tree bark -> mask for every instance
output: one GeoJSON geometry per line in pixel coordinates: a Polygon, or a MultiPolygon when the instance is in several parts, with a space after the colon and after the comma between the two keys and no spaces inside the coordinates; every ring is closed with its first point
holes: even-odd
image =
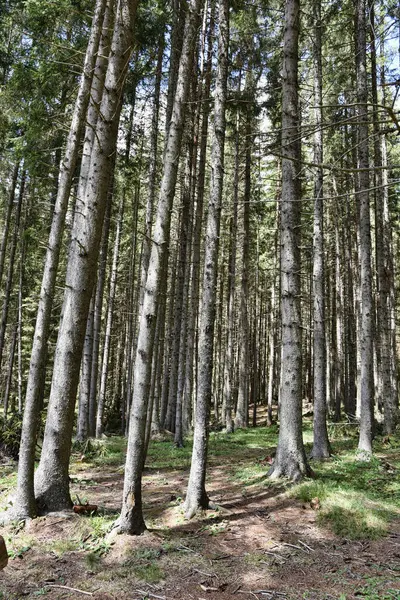
{"type": "Polygon", "coordinates": [[[133,43],[133,29],[136,11],[136,0],[119,0],[113,38],[100,112],[102,117],[97,123],[87,184],[82,210],[76,213],[73,226],[70,254],[68,262],[61,324],[57,342],[52,383],[41,458],[35,479],[35,494],[43,510],[60,510],[71,507],[68,472],[74,409],[83,346],[90,301],[94,285],[103,221],[116,149],[119,119],[122,103],[122,93],[133,43]]]}
{"type": "Polygon", "coordinates": [[[270,476],[275,479],[284,476],[297,481],[309,473],[302,437],[302,383],[300,279],[300,240],[301,214],[300,210],[301,192],[299,174],[301,168],[300,159],[298,88],[298,48],[300,0],[286,0],[283,52],[282,111],[282,186],[281,219],[281,308],[282,334],[281,357],[280,412],[280,427],[277,451],[274,463],[269,472],[270,476]]]}
{"type": "Polygon", "coordinates": [[[358,167],[360,171],[357,178],[357,195],[359,206],[359,221],[361,282],[361,320],[360,343],[361,365],[361,397],[360,434],[358,448],[362,457],[367,458],[372,452],[373,422],[374,386],[373,375],[373,321],[374,317],[372,291],[371,246],[371,236],[369,182],[368,113],[367,109],[368,97],[368,91],[366,61],[366,0],[357,0],[356,7],[356,65],[358,116],[360,122],[358,126],[358,167]]]}
{"type": "MultiPolygon", "coordinates": [[[[313,369],[314,373],[313,382],[314,420],[312,458],[317,459],[329,458],[330,450],[327,428],[326,366],[327,368],[326,351],[325,306],[324,211],[324,190],[323,171],[322,166],[316,169],[314,188],[313,256],[312,290],[313,296],[313,369]]],[[[322,33],[321,0],[314,0],[313,7],[314,29],[314,117],[315,121],[314,148],[314,164],[323,165],[322,107],[323,100],[322,95],[322,33]]]]}
{"type": "Polygon", "coordinates": [[[192,459],[187,493],[185,503],[185,516],[190,519],[201,508],[208,509],[209,499],[205,489],[206,465],[207,458],[209,417],[212,391],[213,347],[215,313],[220,221],[221,204],[223,187],[225,131],[226,127],[225,110],[227,91],[228,54],[229,42],[229,9],[227,0],[219,0],[218,60],[215,90],[214,119],[214,127],[211,154],[211,177],[205,249],[202,303],[200,317],[199,340],[199,365],[192,459]]]}
{"type": "Polygon", "coordinates": [[[145,530],[145,526],[142,509],[142,472],[145,456],[145,432],[154,340],[159,292],[162,279],[165,274],[160,270],[164,264],[163,258],[167,250],[165,242],[169,235],[171,212],[175,190],[187,99],[189,90],[197,28],[200,0],[191,0],[188,6],[184,37],[173,109],[169,127],[164,160],[164,166],[151,252],[142,311],[140,319],[133,382],[134,380],[124,484],[122,511],[117,525],[120,533],[140,534],[145,530]]]}
{"type": "Polygon", "coordinates": [[[96,6],[80,85],[67,141],[65,153],[61,166],[57,197],[54,209],[42,282],[28,378],[19,459],[16,501],[13,508],[13,513],[16,518],[22,519],[35,516],[37,512],[34,495],[34,461],[40,409],[47,354],[47,343],[49,335],[51,315],[65,219],[71,187],[78,155],[80,141],[89,100],[89,96],[102,26],[106,0],[98,0],[96,6]]]}
{"type": "MultiPolygon", "coordinates": [[[[315,459],[329,458],[330,450],[327,429],[326,366],[325,299],[324,221],[323,178],[323,167],[317,167],[314,186],[313,265],[313,327],[314,331],[313,344],[313,368],[314,372],[313,383],[314,418],[313,445],[311,456],[315,459]]],[[[322,108],[322,34],[321,0],[314,0],[313,8],[314,24],[314,99],[315,107],[314,112],[315,126],[316,130],[314,136],[314,162],[318,165],[323,165],[322,108]]]]}
{"type": "Polygon", "coordinates": [[[103,359],[101,375],[99,398],[97,410],[96,423],[96,437],[100,438],[103,432],[103,426],[106,392],[109,364],[109,357],[111,341],[111,334],[113,322],[114,303],[117,283],[119,252],[122,227],[124,212],[124,196],[122,196],[119,207],[114,245],[110,279],[110,285],[108,301],[105,336],[103,351],[103,359]]]}

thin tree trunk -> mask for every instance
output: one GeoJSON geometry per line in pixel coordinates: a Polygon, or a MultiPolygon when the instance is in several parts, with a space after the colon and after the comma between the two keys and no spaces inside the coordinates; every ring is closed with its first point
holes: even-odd
{"type": "Polygon", "coordinates": [[[4,412],[4,419],[6,422],[8,415],[9,403],[10,393],[12,381],[15,351],[17,341],[18,331],[18,323],[14,326],[14,330],[12,335],[10,348],[8,369],[7,372],[6,384],[4,394],[3,404],[4,412]]]}
{"type": "Polygon", "coordinates": [[[17,185],[20,162],[18,162],[14,168],[10,191],[7,206],[4,222],[2,230],[2,235],[0,247],[0,286],[2,282],[7,245],[9,231],[10,227],[12,211],[14,203],[15,198],[15,194],[17,185]]]}
{"type": "MultiPolygon", "coordinates": [[[[243,200],[243,230],[242,263],[240,302],[239,333],[239,384],[237,408],[235,418],[235,428],[247,428],[248,420],[249,394],[249,324],[248,307],[249,291],[248,281],[250,262],[250,254],[249,250],[250,232],[251,170],[251,133],[252,117],[250,107],[248,107],[246,118],[246,129],[245,186],[243,200]]],[[[249,83],[251,83],[250,74],[248,74],[249,83]]]]}
{"type": "Polygon", "coordinates": [[[226,127],[225,110],[227,91],[229,32],[229,9],[227,0],[219,0],[218,63],[215,90],[214,119],[214,128],[211,155],[211,173],[210,194],[208,210],[204,265],[203,289],[199,336],[199,373],[198,377],[192,460],[187,493],[185,503],[185,516],[190,519],[201,508],[208,509],[209,499],[205,489],[206,466],[208,447],[209,419],[212,391],[213,352],[218,256],[221,204],[223,188],[225,131],[226,127]]]}
{"type": "Polygon", "coordinates": [[[371,238],[369,182],[368,115],[367,109],[368,91],[366,63],[366,0],[357,0],[356,7],[356,66],[358,115],[360,122],[358,126],[358,166],[360,170],[357,180],[359,211],[360,257],[361,273],[361,322],[360,341],[361,363],[361,398],[360,435],[358,448],[362,456],[367,457],[372,453],[374,384],[373,379],[373,309],[371,255],[371,238]]]}
{"type": "Polygon", "coordinates": [[[81,368],[81,372],[79,386],[79,391],[78,414],[76,439],[81,442],[86,441],[89,436],[89,415],[91,374],[93,345],[94,306],[94,296],[92,296],[87,323],[85,337],[81,368]]]}
{"type": "MultiPolygon", "coordinates": [[[[224,413],[223,420],[227,433],[233,433],[234,429],[234,422],[232,417],[232,413],[234,406],[233,400],[234,378],[234,341],[235,303],[236,281],[236,264],[237,242],[238,210],[240,151],[239,137],[240,133],[240,124],[239,109],[237,109],[236,120],[235,145],[235,166],[234,179],[233,202],[233,213],[231,216],[230,235],[229,252],[229,258],[227,310],[227,335],[225,359],[224,365],[223,396],[224,413]]],[[[240,89],[240,77],[239,79],[239,91],[240,89]]]]}
{"type": "Polygon", "coordinates": [[[145,435],[148,397],[151,378],[152,355],[153,351],[159,292],[164,274],[161,270],[164,265],[164,256],[167,250],[165,240],[169,237],[171,210],[175,191],[180,151],[185,117],[186,103],[189,91],[200,4],[200,0],[190,0],[188,7],[183,44],[174,103],[165,152],[164,167],[156,219],[142,311],[140,320],[134,374],[134,385],[131,411],[122,508],[118,526],[118,531],[133,534],[141,534],[145,529],[142,508],[142,471],[145,458],[145,435]]]}
{"type": "Polygon", "coordinates": [[[15,269],[15,258],[17,249],[20,230],[20,222],[22,206],[24,196],[26,173],[24,170],[21,179],[15,216],[13,235],[10,246],[10,251],[8,267],[5,288],[3,305],[0,324],[0,368],[2,363],[5,341],[6,330],[8,321],[8,315],[10,303],[13,282],[15,269]]]}
{"type": "Polygon", "coordinates": [[[103,358],[99,397],[96,420],[96,437],[100,438],[103,432],[104,411],[105,405],[107,383],[109,368],[109,357],[111,342],[111,333],[113,325],[114,302],[115,298],[117,282],[119,253],[122,227],[124,212],[124,196],[122,195],[119,208],[117,222],[110,279],[110,284],[106,322],[106,326],[103,353],[103,358]]]}
{"type": "Polygon", "coordinates": [[[102,236],[98,268],[97,281],[95,291],[93,325],[93,336],[92,359],[90,371],[90,386],[88,422],[88,433],[90,437],[94,437],[95,433],[97,406],[97,400],[100,346],[102,310],[103,304],[106,274],[110,224],[111,222],[112,190],[109,188],[106,211],[103,223],[102,236]]]}
{"type": "MultiPolygon", "coordinates": [[[[314,185],[313,265],[312,281],[313,285],[313,328],[314,332],[313,343],[313,368],[314,372],[313,387],[314,416],[313,445],[311,456],[315,459],[321,459],[329,457],[330,451],[327,428],[326,366],[325,298],[324,222],[323,177],[323,167],[317,167],[314,185]]],[[[322,33],[321,0],[314,0],[313,6],[314,28],[314,114],[316,131],[314,135],[314,162],[318,165],[323,165],[322,110],[322,33]]]]}

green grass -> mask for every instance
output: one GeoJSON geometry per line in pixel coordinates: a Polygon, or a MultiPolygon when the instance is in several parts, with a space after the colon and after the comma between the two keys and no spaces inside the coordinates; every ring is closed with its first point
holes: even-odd
{"type": "Polygon", "coordinates": [[[399,440],[393,438],[389,449],[382,438],[375,441],[374,448],[375,454],[370,461],[365,462],[356,460],[354,439],[350,438],[337,441],[333,443],[334,456],[331,460],[313,464],[316,479],[306,481],[292,488],[289,494],[304,502],[308,502],[317,497],[321,506],[318,518],[319,523],[330,527],[337,535],[350,539],[376,539],[385,535],[392,519],[400,517],[400,480],[399,475],[400,465],[399,440]],[[385,457],[383,461],[382,453],[385,457]]]}
{"type": "Polygon", "coordinates": [[[165,577],[163,570],[157,565],[152,563],[147,565],[140,566],[133,569],[135,576],[139,579],[147,583],[157,583],[165,577]]]}

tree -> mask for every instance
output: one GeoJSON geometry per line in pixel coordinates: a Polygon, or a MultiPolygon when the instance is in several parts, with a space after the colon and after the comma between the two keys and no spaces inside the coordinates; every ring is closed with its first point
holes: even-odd
{"type": "Polygon", "coordinates": [[[314,188],[314,223],[313,256],[313,315],[314,335],[313,342],[314,378],[314,390],[313,394],[314,406],[314,439],[311,457],[318,459],[329,457],[330,453],[326,422],[327,416],[326,377],[326,346],[325,323],[325,275],[324,252],[324,214],[323,191],[323,168],[322,107],[322,31],[321,5],[320,0],[314,0],[313,8],[314,24],[314,94],[315,110],[314,161],[317,166],[314,188]]]}
{"type": "Polygon", "coordinates": [[[200,0],[191,0],[188,7],[175,96],[164,156],[164,164],[150,259],[148,267],[146,285],[139,327],[133,380],[132,405],[130,413],[128,443],[121,514],[116,526],[120,533],[141,534],[145,529],[142,508],[142,490],[141,483],[146,447],[145,442],[147,407],[151,376],[152,359],[160,285],[164,274],[162,270],[166,249],[166,241],[169,237],[171,211],[175,190],[187,100],[189,89],[197,27],[200,0]]]}
{"type": "Polygon", "coordinates": [[[59,510],[70,506],[68,467],[73,424],[73,414],[78,383],[80,366],[90,300],[94,284],[103,221],[116,148],[123,87],[128,68],[128,57],[132,53],[134,23],[136,11],[136,0],[120,0],[117,9],[112,44],[100,110],[101,118],[97,122],[84,200],[81,210],[76,212],[71,237],[71,246],[67,269],[62,320],[58,336],[49,404],[41,458],[35,478],[35,493],[40,506],[48,510],[59,510]]]}
{"type": "Polygon", "coordinates": [[[372,292],[371,243],[370,203],[369,194],[369,173],[368,112],[367,108],[368,96],[366,60],[366,0],[357,0],[355,7],[356,39],[356,77],[357,93],[358,137],[357,141],[358,171],[356,179],[356,194],[359,210],[359,244],[361,300],[361,320],[360,343],[361,372],[360,376],[361,400],[359,450],[364,458],[372,453],[374,391],[373,366],[373,334],[374,314],[372,292]]]}
{"type": "Polygon", "coordinates": [[[300,160],[299,112],[298,99],[298,45],[300,4],[299,0],[286,0],[284,27],[282,81],[282,190],[280,230],[281,240],[280,265],[281,271],[281,313],[282,333],[281,356],[280,407],[280,425],[278,445],[275,460],[269,472],[270,477],[277,478],[284,476],[296,481],[309,473],[302,437],[302,362],[301,329],[300,274],[300,217],[301,213],[300,160]]]}
{"type": "Polygon", "coordinates": [[[207,221],[202,298],[200,318],[199,347],[198,351],[199,359],[197,390],[197,398],[194,422],[194,433],[192,459],[188,486],[185,503],[185,516],[190,519],[201,508],[208,509],[209,499],[205,489],[206,466],[208,447],[208,433],[212,383],[214,328],[216,303],[216,293],[221,201],[222,197],[224,173],[225,111],[227,88],[229,33],[229,9],[227,0],[219,0],[218,21],[218,61],[215,91],[213,134],[211,154],[211,163],[212,167],[207,221]]]}
{"type": "Polygon", "coordinates": [[[89,95],[100,36],[106,0],[98,0],[93,20],[90,38],[88,44],[80,87],[76,101],[65,152],[62,162],[56,202],[55,204],[44,269],[32,351],[25,403],[20,452],[16,501],[13,508],[13,513],[17,518],[34,517],[36,512],[33,477],[37,434],[45,371],[50,322],[65,219],[83,126],[89,99],[89,95]]]}

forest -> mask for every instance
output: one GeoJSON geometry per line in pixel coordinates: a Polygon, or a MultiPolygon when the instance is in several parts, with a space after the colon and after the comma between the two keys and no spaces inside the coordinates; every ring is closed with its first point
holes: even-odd
{"type": "Polygon", "coordinates": [[[400,232],[400,8],[391,0],[1,0],[0,19],[0,600],[20,600],[25,597],[166,600],[216,599],[399,600],[400,594],[399,294],[400,232]]]}

